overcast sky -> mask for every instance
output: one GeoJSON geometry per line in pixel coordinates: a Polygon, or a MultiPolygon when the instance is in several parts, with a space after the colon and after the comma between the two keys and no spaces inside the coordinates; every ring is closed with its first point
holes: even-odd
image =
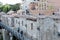
{"type": "MultiPolygon", "coordinates": [[[[2,4],[8,4],[6,3],[11,4],[21,3],[21,0],[0,0],[0,2],[4,3],[2,4]]],[[[49,2],[53,2],[54,5],[58,7],[60,7],[60,0],[48,0],[49,2]]]]}
{"type": "Polygon", "coordinates": [[[23,1],[19,0],[0,0],[0,2],[2,2],[4,4],[12,4],[21,3],[23,1]]]}

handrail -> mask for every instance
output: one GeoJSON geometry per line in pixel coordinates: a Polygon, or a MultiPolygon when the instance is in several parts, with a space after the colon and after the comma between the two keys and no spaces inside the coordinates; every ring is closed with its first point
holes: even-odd
{"type": "Polygon", "coordinates": [[[4,23],[0,22],[0,27],[4,28],[5,29],[13,35],[18,39],[20,40],[21,38],[21,34],[14,30],[9,26],[4,25],[4,23]]]}

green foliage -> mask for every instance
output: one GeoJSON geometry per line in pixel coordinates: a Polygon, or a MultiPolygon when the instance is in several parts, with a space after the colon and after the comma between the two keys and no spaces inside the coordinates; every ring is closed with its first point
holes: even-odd
{"type": "Polygon", "coordinates": [[[2,3],[0,1],[0,13],[2,11],[3,7],[2,3]]]}
{"type": "Polygon", "coordinates": [[[7,13],[10,9],[11,11],[11,6],[7,4],[5,6],[4,4],[3,11],[3,12],[7,13]]]}
{"type": "Polygon", "coordinates": [[[3,5],[0,5],[0,13],[3,9],[3,5]]]}
{"type": "Polygon", "coordinates": [[[16,11],[20,9],[20,3],[15,4],[14,5],[8,4],[4,5],[0,4],[0,13],[2,11],[6,13],[11,10],[16,11]]]}
{"type": "Polygon", "coordinates": [[[12,5],[11,8],[13,11],[16,11],[20,9],[20,4],[14,4],[16,5],[12,5]]]}

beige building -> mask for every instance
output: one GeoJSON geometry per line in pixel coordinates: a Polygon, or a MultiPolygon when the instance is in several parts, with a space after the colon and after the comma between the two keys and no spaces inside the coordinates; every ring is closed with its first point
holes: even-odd
{"type": "Polygon", "coordinates": [[[39,14],[48,15],[52,15],[52,14],[54,11],[55,10],[54,7],[53,3],[51,3],[47,0],[39,0],[35,2],[31,2],[29,5],[30,12],[32,12],[32,14],[36,15],[34,14],[38,14],[39,16],[39,14]]]}
{"type": "MultiPolygon", "coordinates": [[[[26,7],[23,9],[27,8],[25,9],[30,9],[28,10],[32,13],[30,14],[37,15],[41,15],[39,14],[46,15],[53,15],[53,11],[54,12],[58,11],[60,7],[59,0],[58,1],[56,0],[57,1],[53,0],[31,0],[27,1],[29,0],[24,0],[24,5],[22,5],[26,7]],[[26,4],[25,5],[25,3],[26,3],[26,4]]],[[[22,6],[22,8],[23,8],[23,7],[22,6]]]]}

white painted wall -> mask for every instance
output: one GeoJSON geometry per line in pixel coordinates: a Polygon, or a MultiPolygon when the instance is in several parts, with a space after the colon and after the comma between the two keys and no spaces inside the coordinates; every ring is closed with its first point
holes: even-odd
{"type": "Polygon", "coordinates": [[[24,10],[28,9],[29,5],[30,2],[34,2],[34,0],[25,0],[23,3],[22,9],[24,9],[24,10]]]}
{"type": "Polygon", "coordinates": [[[26,32],[26,30],[29,35],[34,37],[35,38],[36,38],[37,32],[37,22],[26,20],[26,18],[20,18],[22,17],[18,18],[14,18],[14,24],[16,28],[19,27],[21,27],[19,28],[25,32],[26,32]],[[31,30],[31,23],[33,23],[33,30],[31,30]],[[25,26],[27,23],[27,29],[25,26]],[[22,26],[22,22],[23,20],[23,24],[22,26]],[[20,24],[17,23],[21,22],[20,23],[20,24]]]}

